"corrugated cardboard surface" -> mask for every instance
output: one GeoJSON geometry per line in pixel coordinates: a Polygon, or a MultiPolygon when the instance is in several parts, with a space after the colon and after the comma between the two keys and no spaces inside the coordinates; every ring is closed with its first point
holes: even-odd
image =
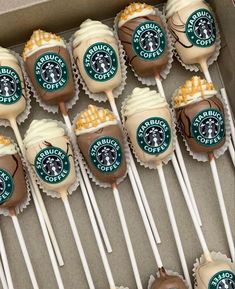
{"type": "MultiPolygon", "coordinates": [[[[229,255],[227,243],[209,164],[196,162],[189,156],[179,137],[189,175],[203,222],[203,230],[210,249],[222,252],[229,255]]],[[[93,186],[94,191],[113,247],[113,253],[108,255],[116,284],[127,286],[132,289],[136,287],[126,247],[112,193],[110,189],[103,189],[93,186]]],[[[87,284],[65,212],[61,200],[53,199],[43,195],[56,235],[64,257],[65,265],[61,270],[62,277],[66,289],[88,289],[87,284]]],[[[181,267],[158,177],[156,171],[145,169],[137,165],[162,241],[159,249],[166,268],[182,273],[181,267]]],[[[144,288],[146,288],[150,274],[154,274],[157,268],[129,181],[126,179],[119,187],[121,198],[144,288]]],[[[33,203],[28,207],[19,217],[21,226],[38,281],[41,289],[56,289],[57,286],[33,203]]],[[[202,252],[188,211],[171,164],[169,163],[164,170],[174,209],[188,265],[190,272],[196,258],[200,256],[202,252]]],[[[82,196],[78,188],[69,199],[95,284],[97,289],[104,289],[109,288],[82,196]]],[[[7,251],[15,289],[28,289],[32,288],[10,217],[1,217],[1,227],[7,251]]],[[[229,218],[234,238],[235,236],[235,216],[234,212],[235,198],[234,190],[235,186],[233,166],[228,151],[217,162],[220,177],[229,218]]],[[[170,74],[163,84],[169,101],[174,90],[193,74],[184,70],[175,60],[170,74]]],[[[60,116],[49,114],[43,111],[33,99],[32,104],[32,111],[29,118],[20,128],[22,136],[33,119],[49,118],[62,120],[60,116]]],[[[117,101],[119,109],[122,102],[135,86],[142,86],[128,69],[127,85],[123,94],[117,101]]],[[[80,90],[79,100],[70,113],[71,119],[89,103],[94,103],[80,90]]],[[[222,85],[218,69],[215,63],[210,69],[214,81],[218,90],[222,85]]],[[[127,1],[115,1],[114,6],[122,8],[127,1]]],[[[10,129],[1,129],[1,133],[14,137],[10,129]]],[[[88,10],[86,15],[80,15],[83,20],[93,13],[88,10]]],[[[68,39],[72,32],[62,34],[68,39]]],[[[22,47],[16,47],[17,52],[22,52],[22,47]]],[[[78,1],[80,7],[88,5],[78,1]]],[[[43,26],[43,17],[42,21],[37,26],[43,26]]],[[[97,13],[101,16],[103,10],[97,13]]],[[[112,25],[110,20],[107,24],[112,25]]],[[[106,102],[105,107],[109,107],[106,102]]]]}

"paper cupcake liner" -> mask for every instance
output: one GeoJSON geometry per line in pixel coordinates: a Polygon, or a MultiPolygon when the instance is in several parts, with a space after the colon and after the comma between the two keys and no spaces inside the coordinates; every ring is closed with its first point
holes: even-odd
{"type": "MultiPolygon", "coordinates": [[[[173,60],[173,53],[174,49],[172,39],[169,31],[167,25],[165,17],[163,13],[156,8],[154,8],[156,15],[160,17],[162,21],[165,31],[167,43],[167,49],[169,53],[168,59],[168,63],[165,67],[160,73],[160,74],[163,79],[167,79],[166,78],[170,71],[172,66],[173,60]]],[[[154,77],[149,77],[143,78],[145,77],[140,77],[135,71],[131,64],[129,62],[129,65],[131,68],[133,72],[136,77],[141,83],[145,85],[150,86],[156,85],[156,81],[154,77]]],[[[116,16],[114,20],[114,29],[116,38],[118,39],[118,21],[120,13],[120,11],[116,16]]]]}
{"type": "MultiPolygon", "coordinates": [[[[229,119],[229,109],[227,104],[223,96],[218,93],[217,94],[216,96],[222,101],[224,109],[225,119],[225,128],[226,132],[225,137],[225,141],[224,145],[220,148],[213,151],[214,156],[216,159],[223,155],[228,148],[230,142],[230,138],[231,130],[229,119]]],[[[186,148],[189,153],[193,158],[194,159],[198,161],[205,162],[209,161],[208,157],[208,153],[201,153],[193,152],[189,146],[185,138],[178,125],[176,115],[174,109],[173,111],[173,115],[174,121],[176,125],[179,129],[179,131],[183,139],[184,145],[185,143],[186,148]]],[[[173,95],[175,95],[177,90],[176,90],[173,95]]],[[[172,100],[172,107],[174,106],[172,100]]]]}
{"type": "MultiPolygon", "coordinates": [[[[216,252],[212,251],[211,253],[210,251],[213,260],[216,261],[216,260],[224,262],[229,264],[234,272],[235,270],[235,264],[233,263],[232,263],[231,259],[226,256],[227,255],[220,253],[222,252],[216,252]]],[[[194,264],[193,266],[193,270],[194,286],[195,289],[198,289],[196,277],[196,272],[198,267],[205,262],[205,258],[203,253],[201,256],[201,257],[196,259],[194,264]]]]}
{"type": "MultiPolygon", "coordinates": [[[[125,53],[122,45],[118,38],[115,35],[115,38],[118,44],[118,48],[119,54],[120,64],[122,79],[121,84],[113,90],[113,94],[114,98],[118,98],[122,93],[124,89],[126,84],[127,72],[127,68],[125,64],[125,58],[124,60],[125,54],[125,53]]],[[[102,102],[106,102],[108,99],[105,93],[103,92],[98,93],[94,93],[90,92],[87,86],[80,73],[78,71],[78,78],[81,84],[83,89],[85,92],[89,97],[91,99],[95,101],[102,102]]],[[[73,44],[74,36],[72,36],[69,42],[70,44],[71,50],[73,46],[73,44]]]]}
{"type": "MultiPolygon", "coordinates": [[[[217,60],[220,53],[221,45],[221,39],[218,25],[217,20],[216,22],[215,20],[216,31],[216,40],[215,44],[216,48],[214,53],[213,54],[207,61],[208,68],[211,64],[212,64],[217,60]]],[[[175,57],[181,64],[185,69],[190,71],[193,72],[193,71],[196,72],[201,71],[200,65],[198,64],[186,64],[182,61],[175,48],[174,46],[173,51],[175,57]]],[[[215,13],[213,11],[207,1],[206,3],[210,10],[210,11],[214,17],[214,19],[216,20],[215,13]]],[[[166,5],[165,4],[163,9],[165,12],[165,9],[166,5]]]]}
{"type": "MultiPolygon", "coordinates": [[[[76,148],[77,146],[76,153],[77,151],[76,159],[81,158],[83,162],[85,168],[87,172],[90,179],[98,186],[104,188],[111,188],[111,184],[99,181],[93,174],[90,169],[85,160],[85,159],[78,146],[76,142],[76,148]]],[[[130,164],[129,149],[128,144],[126,140],[125,136],[123,133],[124,141],[124,154],[126,158],[126,161],[127,169],[129,165],[130,164]]],[[[127,175],[128,168],[122,177],[117,179],[116,182],[117,185],[121,183],[126,177],[127,175]]],[[[76,123],[81,113],[80,111],[75,117],[73,123],[73,129],[75,132],[76,128],[76,123]]],[[[120,122],[118,120],[118,124],[122,127],[120,122]]]]}
{"type": "MultiPolygon", "coordinates": [[[[70,55],[71,65],[73,78],[74,82],[75,90],[75,94],[73,98],[70,101],[66,102],[66,106],[68,110],[72,108],[75,105],[79,98],[79,92],[78,75],[78,71],[73,59],[72,54],[70,47],[66,41],[67,40],[63,39],[66,45],[66,49],[67,49],[70,55]]],[[[39,105],[41,107],[45,110],[51,113],[55,114],[59,112],[59,107],[56,103],[56,105],[50,105],[45,103],[40,97],[36,91],[30,79],[29,75],[25,72],[25,77],[27,85],[30,91],[30,92],[36,100],[36,101],[39,105]]],[[[26,72],[25,67],[25,63],[24,65],[24,69],[26,72]]]]}
{"type": "MultiPolygon", "coordinates": [[[[25,178],[27,191],[27,196],[23,202],[19,204],[14,208],[17,215],[23,211],[29,205],[31,200],[30,189],[29,180],[28,175],[26,169],[26,163],[21,153],[19,148],[18,147],[10,137],[9,140],[13,143],[14,143],[17,153],[20,157],[22,164],[23,169],[25,174],[25,178]]],[[[0,214],[6,216],[11,216],[8,209],[4,208],[0,208],[0,214]]]]}
{"type": "MultiPolygon", "coordinates": [[[[41,190],[49,196],[53,198],[61,198],[61,195],[57,191],[45,189],[45,188],[42,182],[39,178],[37,174],[33,168],[28,162],[27,164],[28,170],[31,172],[38,185],[41,190]]],[[[72,147],[74,163],[75,171],[76,175],[76,179],[74,183],[69,187],[67,191],[70,196],[78,187],[79,185],[79,167],[77,162],[75,159],[75,153],[73,150],[73,145],[71,140],[69,138],[72,147]]],[[[69,134],[67,128],[63,122],[54,120],[48,119],[48,121],[58,122],[56,123],[65,130],[65,135],[69,137],[69,134]]]]}
{"type": "MultiPolygon", "coordinates": [[[[128,135],[127,129],[126,129],[125,125],[124,108],[126,104],[128,99],[125,99],[122,104],[121,109],[121,117],[123,128],[124,133],[127,139],[129,146],[133,152],[138,163],[146,168],[156,170],[158,165],[154,163],[145,163],[140,160],[128,135]]],[[[169,108],[172,120],[172,125],[171,129],[172,135],[173,149],[173,153],[175,149],[176,139],[176,131],[175,124],[174,120],[173,113],[172,109],[169,108]]],[[[166,165],[172,158],[172,155],[169,156],[162,160],[162,163],[166,165]]],[[[160,161],[159,162],[160,164],[160,161]]]]}
{"type": "MultiPolygon", "coordinates": [[[[171,276],[176,276],[180,278],[184,283],[187,289],[189,286],[186,281],[183,277],[183,276],[178,273],[171,270],[165,269],[166,273],[171,276]]],[[[153,284],[156,279],[153,275],[150,275],[149,282],[148,280],[148,285],[147,289],[151,289],[153,284]]],[[[156,271],[156,276],[159,277],[160,277],[159,270],[157,273],[156,271]]]]}
{"type": "MultiPolygon", "coordinates": [[[[16,120],[19,125],[25,121],[28,117],[31,109],[31,99],[30,90],[28,86],[27,85],[26,78],[26,74],[24,66],[23,61],[19,54],[18,54],[14,51],[9,49],[10,53],[12,53],[17,59],[19,63],[20,68],[21,68],[24,81],[23,85],[25,86],[25,93],[26,105],[25,109],[22,113],[17,116],[16,120]]],[[[0,119],[0,126],[2,126],[6,127],[10,126],[10,122],[8,120],[4,119],[0,119]]]]}

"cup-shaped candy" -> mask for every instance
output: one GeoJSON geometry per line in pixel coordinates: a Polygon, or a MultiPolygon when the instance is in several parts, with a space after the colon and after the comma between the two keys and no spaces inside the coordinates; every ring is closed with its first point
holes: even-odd
{"type": "Polygon", "coordinates": [[[25,201],[27,197],[27,188],[25,179],[25,175],[19,154],[18,154],[14,143],[13,143],[7,138],[3,136],[0,136],[0,208],[10,209],[14,209],[18,205],[25,201]]]}
{"type": "Polygon", "coordinates": [[[101,182],[111,184],[116,183],[117,180],[125,175],[126,171],[126,164],[123,133],[120,126],[114,114],[107,110],[106,109],[89,105],[87,109],[80,114],[76,122],[76,129],[77,141],[83,155],[93,175],[101,182]]]}
{"type": "Polygon", "coordinates": [[[60,103],[65,103],[75,96],[75,90],[70,55],[63,40],[57,35],[40,30],[33,31],[33,33],[29,41],[26,43],[23,54],[23,58],[25,62],[25,66],[30,79],[40,98],[46,103],[50,105],[57,105],[60,103]]]}
{"type": "Polygon", "coordinates": [[[186,286],[184,282],[181,278],[177,276],[169,275],[166,273],[164,268],[160,268],[159,271],[160,276],[157,278],[155,280],[151,287],[151,289],[169,289],[173,288],[180,289],[186,289],[186,286]]]}
{"type": "Polygon", "coordinates": [[[135,88],[132,93],[127,99],[123,108],[124,119],[125,123],[124,124],[126,128],[136,155],[141,162],[147,165],[157,165],[170,157],[173,152],[172,121],[172,117],[166,100],[155,91],[148,88],[135,88]]]}
{"type": "Polygon", "coordinates": [[[168,26],[175,40],[175,47],[180,57],[185,64],[189,64],[200,63],[201,65],[206,64],[208,58],[214,54],[216,47],[216,28],[215,21],[214,17],[210,8],[206,2],[202,0],[195,0],[189,1],[181,0],[177,1],[173,0],[168,0],[166,7],[166,14],[168,26]]]}
{"type": "Polygon", "coordinates": [[[217,92],[212,83],[209,83],[205,80],[195,76],[190,80],[186,81],[184,85],[177,90],[176,95],[173,96],[173,103],[179,128],[190,148],[193,152],[204,153],[209,153],[222,147],[225,142],[225,117],[223,104],[220,99],[216,96],[217,92]]]}
{"type": "Polygon", "coordinates": [[[0,118],[7,119],[13,118],[16,119],[18,115],[22,113],[25,109],[26,105],[26,95],[24,81],[22,71],[19,63],[17,58],[7,49],[0,47],[0,118]]]}
{"type": "Polygon", "coordinates": [[[162,70],[168,64],[168,56],[166,36],[161,18],[156,13],[153,6],[142,3],[132,3],[123,10],[119,15],[118,28],[118,34],[124,48],[131,64],[137,74],[142,77],[158,76],[162,70]]]}
{"type": "Polygon", "coordinates": [[[88,19],[82,23],[79,30],[74,34],[73,49],[73,54],[82,77],[91,93],[97,93],[107,91],[111,91],[120,85],[122,79],[118,48],[118,43],[111,28],[101,22],[88,19]]]}
{"type": "Polygon", "coordinates": [[[74,183],[76,178],[73,155],[71,144],[62,127],[60,127],[56,121],[49,120],[43,119],[45,120],[34,120],[26,133],[24,140],[27,158],[30,164],[34,169],[38,177],[38,179],[45,191],[49,190],[59,192],[66,191],[74,183]]]}

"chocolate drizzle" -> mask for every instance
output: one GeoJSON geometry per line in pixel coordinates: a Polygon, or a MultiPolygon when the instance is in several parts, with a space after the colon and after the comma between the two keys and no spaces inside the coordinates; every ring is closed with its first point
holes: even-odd
{"type": "Polygon", "coordinates": [[[18,169],[19,165],[18,160],[15,156],[16,155],[12,155],[12,157],[15,162],[16,166],[12,174],[12,177],[13,179],[18,169]]]}

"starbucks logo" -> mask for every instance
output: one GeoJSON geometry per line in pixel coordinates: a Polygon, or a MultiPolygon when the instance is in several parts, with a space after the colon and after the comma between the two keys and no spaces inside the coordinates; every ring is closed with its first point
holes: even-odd
{"type": "Polygon", "coordinates": [[[216,32],[215,21],[211,13],[206,9],[200,9],[198,10],[197,10],[192,14],[189,17],[186,24],[186,34],[189,41],[196,46],[201,47],[208,47],[214,44],[214,43],[216,39],[216,32]]]}
{"type": "Polygon", "coordinates": [[[15,70],[9,67],[5,66],[1,66],[0,69],[0,104],[4,104],[9,105],[17,102],[21,97],[22,92],[21,81],[19,76],[15,70]]]}
{"type": "Polygon", "coordinates": [[[12,176],[5,170],[1,168],[0,169],[0,205],[2,204],[6,201],[12,196],[14,188],[14,182],[12,176]]]}
{"type": "Polygon", "coordinates": [[[223,138],[225,134],[225,127],[223,115],[217,110],[215,109],[206,109],[197,114],[194,118],[191,125],[191,132],[193,136],[199,144],[206,146],[212,146],[217,144],[222,141],[223,138]]]}
{"type": "Polygon", "coordinates": [[[37,155],[34,163],[36,171],[39,177],[44,181],[48,183],[59,183],[63,181],[68,175],[70,171],[70,164],[69,159],[67,155],[64,151],[59,148],[55,147],[49,147],[51,148],[46,148],[40,151],[37,155]]]}
{"type": "Polygon", "coordinates": [[[65,86],[68,80],[68,72],[67,67],[63,58],[59,55],[55,53],[49,53],[49,52],[44,54],[37,59],[35,63],[35,76],[37,81],[43,89],[44,89],[48,91],[55,91],[60,89],[65,86]]]}
{"type": "Polygon", "coordinates": [[[121,164],[122,158],[122,149],[119,143],[116,139],[109,137],[102,137],[94,141],[90,147],[90,153],[89,151],[90,158],[95,167],[99,170],[106,173],[110,173],[118,169],[121,164]]]}
{"type": "Polygon", "coordinates": [[[167,150],[171,141],[171,132],[170,128],[168,124],[164,119],[157,117],[153,117],[147,119],[140,124],[137,130],[137,141],[142,150],[147,153],[152,155],[159,154],[160,154],[167,150]]]}
{"type": "Polygon", "coordinates": [[[166,39],[165,34],[162,29],[156,22],[151,21],[147,21],[142,23],[134,30],[134,31],[132,35],[132,45],[136,54],[141,58],[145,60],[153,60],[159,58],[164,52],[166,45],[166,39]]]}
{"type": "Polygon", "coordinates": [[[210,279],[208,288],[211,289],[235,289],[235,277],[234,273],[226,270],[225,271],[221,271],[217,273],[210,279]]]}
{"type": "Polygon", "coordinates": [[[116,53],[112,47],[108,44],[106,43],[101,42],[94,44],[88,48],[84,55],[83,61],[84,63],[84,67],[87,74],[93,79],[99,81],[105,81],[109,80],[114,77],[117,71],[118,67],[118,62],[116,53]]]}

